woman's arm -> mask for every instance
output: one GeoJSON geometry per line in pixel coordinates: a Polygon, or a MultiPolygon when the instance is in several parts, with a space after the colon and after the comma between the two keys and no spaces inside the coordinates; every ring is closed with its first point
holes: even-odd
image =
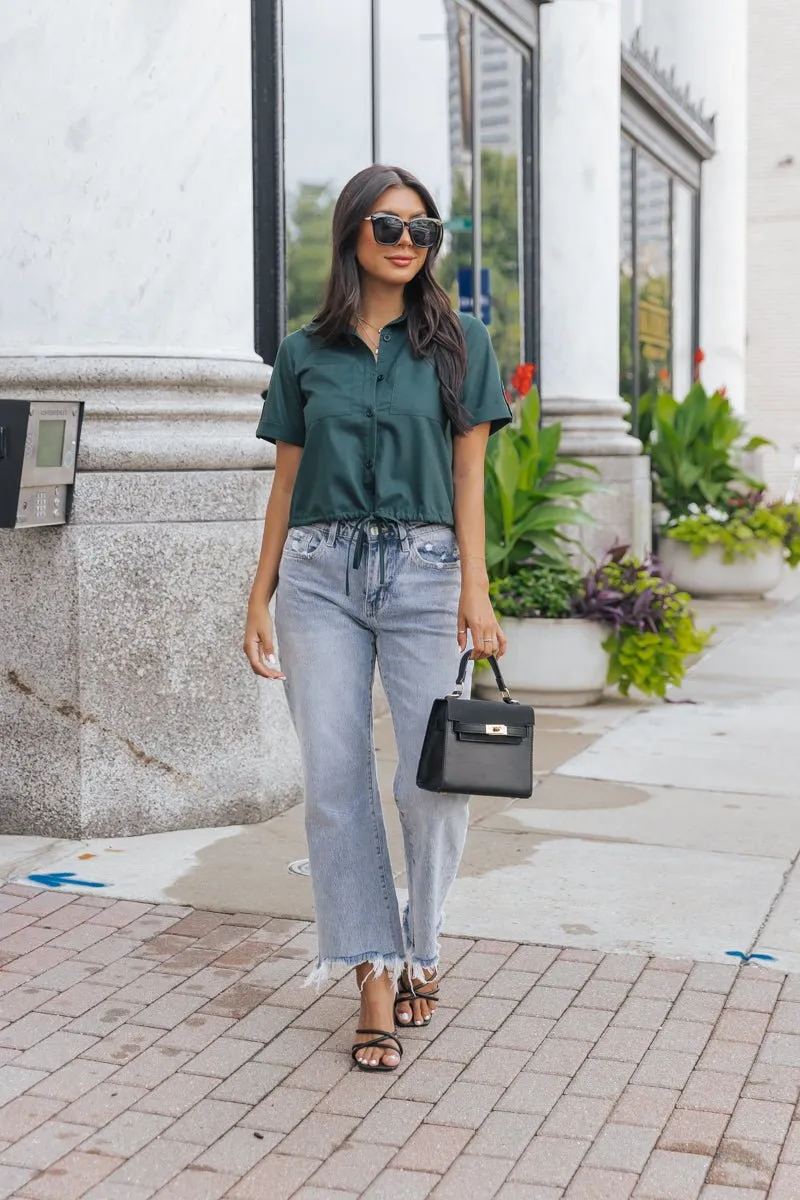
{"type": "Polygon", "coordinates": [[[291,499],[303,451],[303,447],[278,441],[277,445],[276,464],[266,513],[258,566],[249,599],[244,644],[244,651],[254,672],[267,679],[284,679],[280,670],[267,664],[274,661],[273,631],[268,606],[278,585],[278,570],[287,534],[291,499]]]}
{"type": "Polygon", "coordinates": [[[462,651],[466,649],[467,631],[471,632],[475,659],[494,652],[498,658],[506,652],[506,640],[495,617],[489,597],[489,585],[485,554],[484,463],[490,426],[487,421],[476,426],[467,434],[455,438],[453,466],[455,527],[461,562],[461,592],[458,615],[458,644],[462,651]]]}

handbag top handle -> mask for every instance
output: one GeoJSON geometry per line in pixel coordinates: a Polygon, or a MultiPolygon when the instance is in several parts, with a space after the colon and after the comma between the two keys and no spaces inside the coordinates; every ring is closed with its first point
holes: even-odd
{"type": "MultiPolygon", "coordinates": [[[[487,656],[487,660],[492,669],[498,687],[505,703],[512,704],[519,703],[512,698],[502,675],[497,661],[494,655],[487,656]]],[[[462,696],[468,663],[472,654],[471,648],[463,654],[460,663],[455,688],[451,695],[458,697],[462,696]]]]}

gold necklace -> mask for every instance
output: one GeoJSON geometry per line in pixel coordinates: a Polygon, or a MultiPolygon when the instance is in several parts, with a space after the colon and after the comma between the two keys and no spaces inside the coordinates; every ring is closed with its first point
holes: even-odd
{"type": "Polygon", "coordinates": [[[373,330],[380,335],[382,332],[382,328],[376,327],[367,321],[362,317],[360,315],[358,319],[360,323],[373,330]]]}
{"type": "Polygon", "coordinates": [[[368,337],[364,338],[365,342],[369,347],[376,361],[377,361],[379,353],[381,330],[367,322],[363,318],[359,316],[358,323],[370,329],[373,329],[378,336],[378,340],[376,345],[373,345],[371,339],[368,337]]]}

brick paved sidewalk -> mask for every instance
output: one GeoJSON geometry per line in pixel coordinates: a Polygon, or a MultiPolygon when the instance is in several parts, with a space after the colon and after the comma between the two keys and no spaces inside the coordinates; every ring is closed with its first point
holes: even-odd
{"type": "Polygon", "coordinates": [[[752,1200],[800,1199],[800,978],[748,966],[700,964],[446,938],[443,1003],[431,1028],[407,1033],[401,1071],[373,1077],[352,1070],[348,1054],[356,1002],[352,976],[334,981],[318,994],[299,987],[313,953],[313,929],[304,922],[206,912],[7,886],[0,888],[0,1198],[122,1200],[285,1200],[341,1200],[362,1195],[372,1200],[480,1200],[496,1196],[505,1200],[752,1200]]]}

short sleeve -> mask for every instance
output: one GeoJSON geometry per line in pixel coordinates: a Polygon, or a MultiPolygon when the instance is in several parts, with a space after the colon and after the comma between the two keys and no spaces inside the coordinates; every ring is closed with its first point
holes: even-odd
{"type": "Polygon", "coordinates": [[[294,364],[290,339],[285,339],[280,345],[272,371],[260,420],[257,427],[256,436],[272,443],[280,441],[304,447],[306,434],[302,396],[294,364]]]}
{"type": "Polygon", "coordinates": [[[511,422],[512,414],[506,398],[497,361],[488,331],[482,322],[471,316],[462,315],[467,351],[467,370],[462,398],[473,425],[489,422],[491,435],[511,422]]]}

